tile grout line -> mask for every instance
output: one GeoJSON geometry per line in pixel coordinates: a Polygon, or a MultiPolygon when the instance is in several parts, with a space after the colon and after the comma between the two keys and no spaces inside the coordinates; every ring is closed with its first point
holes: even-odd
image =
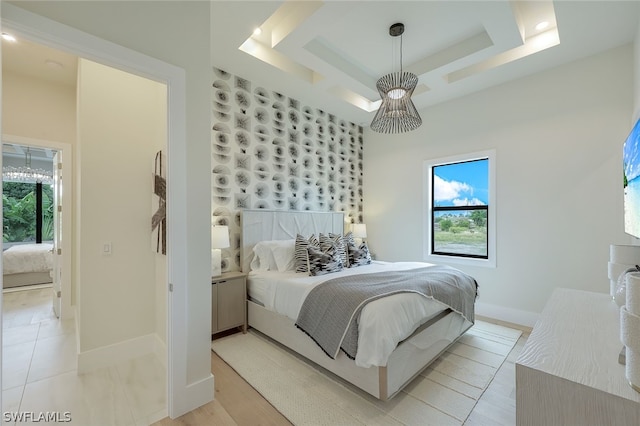
{"type": "Polygon", "coordinates": [[[38,341],[38,337],[40,332],[41,325],[42,324],[38,323],[38,331],[36,334],[36,339],[35,339],[31,355],[31,358],[29,362],[29,366],[27,370],[27,374],[26,374],[24,383],[22,386],[22,390],[20,398],[20,401],[18,405],[18,412],[20,412],[23,404],[24,396],[26,389],[27,382],[29,377],[29,373],[30,373],[36,346],[38,341]]]}

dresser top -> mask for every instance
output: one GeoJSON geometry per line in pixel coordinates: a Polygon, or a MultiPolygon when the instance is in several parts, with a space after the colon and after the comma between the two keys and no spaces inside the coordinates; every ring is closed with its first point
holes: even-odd
{"type": "Polygon", "coordinates": [[[631,388],[625,376],[625,366],[618,363],[618,358],[623,345],[620,340],[620,310],[608,294],[558,288],[552,294],[515,364],[534,369],[640,403],[640,394],[631,388]]]}

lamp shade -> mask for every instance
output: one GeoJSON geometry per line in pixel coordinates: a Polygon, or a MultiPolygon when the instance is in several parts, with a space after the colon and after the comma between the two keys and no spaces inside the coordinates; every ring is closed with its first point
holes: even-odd
{"type": "Polygon", "coordinates": [[[418,82],[418,78],[415,74],[408,72],[396,72],[385,75],[378,80],[376,85],[381,97],[382,102],[372,122],[371,127],[372,130],[380,133],[401,133],[417,129],[422,124],[422,120],[411,98],[418,82]]]}
{"type": "Polygon", "coordinates": [[[229,233],[227,226],[218,225],[212,227],[211,236],[211,248],[216,249],[226,248],[230,246],[229,233]]]}
{"type": "Polygon", "coordinates": [[[402,71],[402,36],[405,28],[403,23],[394,23],[389,29],[389,33],[392,37],[396,37],[400,36],[400,72],[394,72],[384,75],[377,81],[376,86],[381,98],[381,104],[375,115],[370,127],[373,131],[381,133],[401,133],[417,129],[422,124],[422,120],[411,98],[418,82],[418,78],[414,73],[402,71]]]}
{"type": "Polygon", "coordinates": [[[365,224],[353,224],[352,227],[352,232],[354,237],[359,238],[365,238],[367,237],[366,226],[365,224]]]}

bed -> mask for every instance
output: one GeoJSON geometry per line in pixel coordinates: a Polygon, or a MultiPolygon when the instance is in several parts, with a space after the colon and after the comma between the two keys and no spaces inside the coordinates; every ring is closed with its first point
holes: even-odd
{"type": "Polygon", "coordinates": [[[340,272],[317,276],[292,271],[290,265],[285,268],[266,268],[256,263],[256,250],[279,241],[286,247],[297,235],[344,234],[344,217],[342,213],[257,210],[241,210],[241,269],[248,274],[247,284],[248,325],[323,368],[381,400],[389,400],[458,339],[473,323],[473,302],[475,298],[475,280],[473,280],[473,296],[470,308],[458,309],[419,294],[402,292],[375,299],[362,307],[357,320],[357,352],[351,352],[349,347],[340,346],[336,352],[334,346],[329,350],[322,340],[309,333],[308,326],[300,319],[310,296],[328,280],[339,281],[346,274],[345,280],[353,280],[382,273],[415,275],[438,265],[416,262],[374,262],[354,268],[347,268],[340,272]],[[409,319],[392,318],[395,312],[412,312],[409,319]]]}
{"type": "Polygon", "coordinates": [[[14,245],[3,251],[3,288],[8,288],[31,285],[51,283],[52,281],[51,273],[53,265],[52,253],[53,245],[48,243],[40,244],[24,244],[14,245]]]}

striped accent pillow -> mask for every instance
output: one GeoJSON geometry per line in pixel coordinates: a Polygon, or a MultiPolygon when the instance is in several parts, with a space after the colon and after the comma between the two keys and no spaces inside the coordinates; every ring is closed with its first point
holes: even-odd
{"type": "Polygon", "coordinates": [[[307,247],[309,263],[309,271],[310,275],[314,276],[327,274],[329,273],[341,271],[343,268],[342,258],[335,244],[330,241],[328,245],[324,245],[321,241],[322,250],[310,245],[307,247]]]}
{"type": "Polygon", "coordinates": [[[335,244],[337,250],[342,259],[343,266],[348,268],[348,258],[346,246],[345,241],[343,236],[339,234],[329,233],[328,236],[324,234],[320,234],[320,246],[321,250],[325,251],[328,245],[332,243],[335,244]]]}
{"type": "Polygon", "coordinates": [[[356,267],[372,263],[372,259],[366,242],[362,242],[359,246],[356,243],[352,233],[350,231],[344,238],[346,244],[349,266],[350,267],[356,267]]]}
{"type": "Polygon", "coordinates": [[[299,234],[296,235],[294,252],[295,264],[295,272],[309,273],[309,264],[307,248],[311,246],[315,248],[320,249],[320,245],[319,241],[315,235],[311,235],[308,239],[299,234]]]}

